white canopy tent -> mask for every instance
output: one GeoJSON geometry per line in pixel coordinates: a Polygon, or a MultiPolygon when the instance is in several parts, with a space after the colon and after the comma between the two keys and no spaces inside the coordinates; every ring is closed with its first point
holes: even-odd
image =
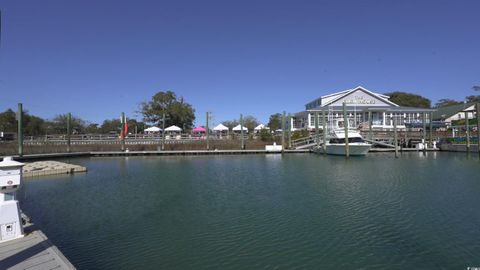
{"type": "Polygon", "coordinates": [[[220,124],[213,128],[214,131],[227,131],[230,129],[222,124],[220,124]]]}
{"type": "Polygon", "coordinates": [[[180,127],[173,125],[172,126],[165,128],[165,132],[180,132],[183,130],[180,127]]]}
{"type": "MultiPolygon", "coordinates": [[[[236,126],[231,130],[236,131],[241,131],[242,129],[240,124],[236,126]]],[[[244,125],[243,127],[243,131],[247,132],[248,134],[248,127],[247,129],[244,125]]]]}
{"type": "Polygon", "coordinates": [[[254,132],[257,133],[259,133],[261,130],[266,129],[264,130],[269,130],[271,129],[263,124],[259,124],[258,126],[254,128],[254,132]]]}
{"type": "Polygon", "coordinates": [[[153,133],[160,132],[162,129],[155,126],[151,126],[153,127],[150,127],[144,130],[145,133],[153,133]]]}

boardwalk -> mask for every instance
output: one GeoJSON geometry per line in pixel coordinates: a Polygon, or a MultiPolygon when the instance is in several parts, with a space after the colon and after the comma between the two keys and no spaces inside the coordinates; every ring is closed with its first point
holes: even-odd
{"type": "Polygon", "coordinates": [[[22,238],[2,243],[0,243],[0,269],[10,269],[14,270],[21,269],[35,269],[39,270],[62,269],[76,269],[53,244],[48,239],[41,231],[36,230],[22,238]]]}

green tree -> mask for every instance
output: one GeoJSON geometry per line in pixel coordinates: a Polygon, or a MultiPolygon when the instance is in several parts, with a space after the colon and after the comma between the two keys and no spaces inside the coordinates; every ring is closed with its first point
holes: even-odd
{"type": "Polygon", "coordinates": [[[248,115],[244,117],[243,118],[243,125],[250,131],[248,132],[253,132],[254,128],[259,125],[259,124],[258,120],[255,117],[248,115]]]}
{"type": "Polygon", "coordinates": [[[239,121],[237,120],[229,120],[231,121],[226,121],[222,122],[222,124],[230,129],[231,129],[239,124],[239,121]]]}
{"type": "Polygon", "coordinates": [[[178,98],[174,92],[170,91],[164,92],[160,91],[153,96],[151,101],[141,103],[140,107],[140,111],[143,115],[144,121],[158,125],[164,113],[166,117],[165,124],[166,126],[175,125],[187,129],[191,129],[195,118],[194,110],[192,106],[184,101],[183,97],[178,98]]]}
{"type": "Polygon", "coordinates": [[[27,114],[24,117],[24,135],[29,136],[35,136],[44,135],[46,130],[46,126],[45,125],[46,121],[43,119],[39,117],[27,114]]]}
{"type": "Polygon", "coordinates": [[[466,97],[466,102],[469,103],[476,103],[480,102],[480,95],[471,95],[466,97]]]}
{"type": "Polygon", "coordinates": [[[454,100],[452,99],[440,99],[435,105],[434,107],[437,108],[445,107],[455,105],[461,104],[464,102],[454,100]]]}
{"type": "Polygon", "coordinates": [[[111,119],[109,120],[104,120],[102,124],[99,129],[102,134],[115,133],[116,133],[120,134],[121,126],[121,124],[120,119],[111,119]]]}
{"type": "Polygon", "coordinates": [[[390,101],[395,103],[401,106],[411,107],[426,108],[430,108],[431,106],[431,101],[427,98],[423,97],[419,95],[408,93],[396,91],[396,92],[385,93],[385,95],[390,96],[390,101]]]}
{"type": "Polygon", "coordinates": [[[262,129],[260,132],[260,137],[261,141],[272,141],[274,138],[271,132],[269,131],[271,130],[266,129],[262,129]]]}
{"type": "MultiPolygon", "coordinates": [[[[25,110],[23,113],[23,118],[24,136],[32,136],[43,135],[45,132],[45,120],[39,117],[31,115],[25,110]]],[[[6,111],[0,114],[0,131],[7,132],[12,132],[17,133],[18,124],[16,118],[16,113],[11,109],[7,109],[6,111]]]]}
{"type": "Polygon", "coordinates": [[[271,130],[274,131],[281,128],[282,124],[281,126],[282,118],[282,114],[278,113],[274,114],[272,114],[269,119],[268,125],[266,126],[270,127],[271,130]]]}
{"type": "Polygon", "coordinates": [[[0,113],[0,132],[16,132],[17,130],[16,114],[12,109],[8,109],[4,112],[0,113]]]}
{"type": "Polygon", "coordinates": [[[96,123],[88,123],[85,128],[85,133],[88,134],[96,134],[100,132],[100,129],[98,124],[96,123]]]}
{"type": "MultiPolygon", "coordinates": [[[[49,124],[47,123],[51,130],[49,133],[60,134],[66,134],[67,130],[68,114],[62,114],[55,116],[55,118],[49,124]]],[[[72,133],[73,134],[80,134],[85,133],[85,129],[87,125],[86,121],[85,121],[78,117],[72,115],[71,119],[70,126],[72,133]]]]}

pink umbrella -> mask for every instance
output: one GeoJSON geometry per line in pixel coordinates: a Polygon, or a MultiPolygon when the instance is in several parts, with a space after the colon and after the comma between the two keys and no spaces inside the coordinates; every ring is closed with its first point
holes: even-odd
{"type": "Polygon", "coordinates": [[[197,127],[193,129],[193,132],[206,132],[206,129],[203,127],[197,127]]]}

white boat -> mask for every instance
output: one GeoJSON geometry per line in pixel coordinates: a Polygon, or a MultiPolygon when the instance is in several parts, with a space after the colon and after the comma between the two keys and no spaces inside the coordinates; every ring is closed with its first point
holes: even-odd
{"type": "MultiPolygon", "coordinates": [[[[329,135],[325,144],[326,153],[333,155],[346,155],[345,149],[346,149],[345,131],[343,123],[343,120],[335,120],[333,126],[330,130],[329,135]]],[[[354,156],[365,156],[371,148],[372,144],[365,142],[360,134],[357,130],[348,128],[348,135],[349,155],[354,156]]]]}

